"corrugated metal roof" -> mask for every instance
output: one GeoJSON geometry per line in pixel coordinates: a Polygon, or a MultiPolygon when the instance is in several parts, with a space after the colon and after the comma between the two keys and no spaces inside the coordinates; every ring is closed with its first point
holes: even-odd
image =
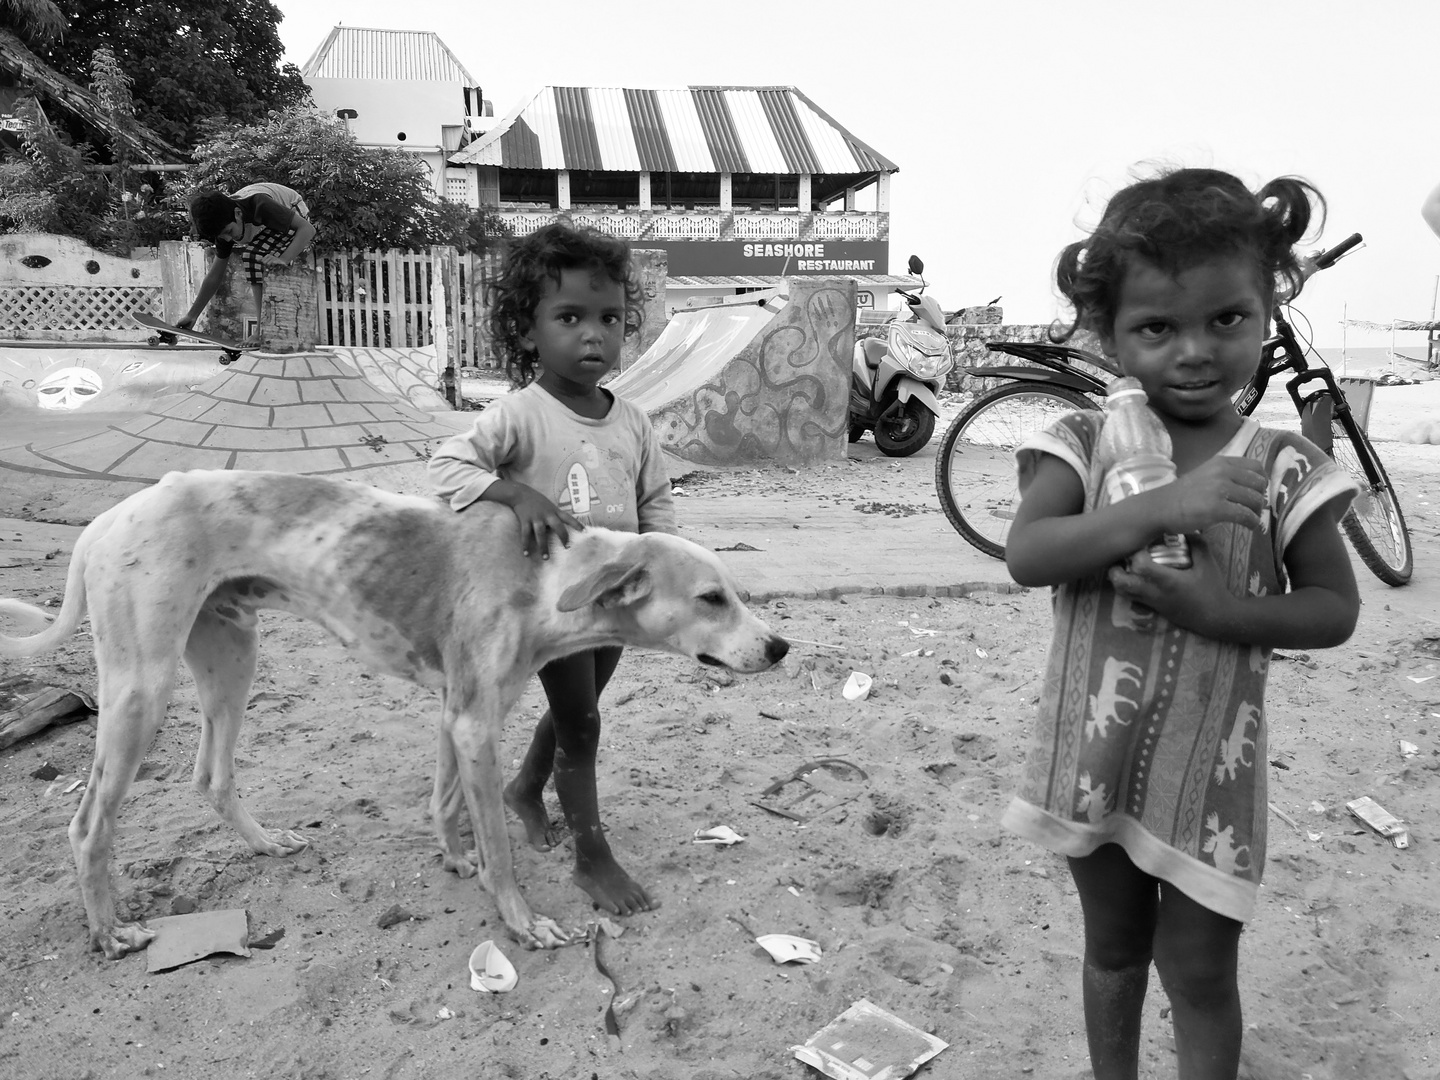
{"type": "Polygon", "coordinates": [[[303,67],[302,78],[323,78],[402,80],[450,82],[472,86],[479,85],[435,32],[425,31],[392,30],[336,26],[303,67]]]}
{"type": "Polygon", "coordinates": [[[454,163],[530,169],[571,170],[839,175],[898,170],[898,166],[855,137],[794,87],[693,87],[671,90],[546,86],[516,108],[498,124],[450,160],[454,163]]]}

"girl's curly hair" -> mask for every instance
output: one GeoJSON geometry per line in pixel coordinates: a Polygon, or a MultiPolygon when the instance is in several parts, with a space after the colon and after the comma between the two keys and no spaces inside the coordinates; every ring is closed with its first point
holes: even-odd
{"type": "Polygon", "coordinates": [[[1236,254],[1252,257],[1268,305],[1278,288],[1287,299],[1298,295],[1304,279],[1293,247],[1307,235],[1314,217],[1317,228],[1324,221],[1325,201],[1316,188],[1298,177],[1279,177],[1252,193],[1236,176],[1216,169],[1176,169],[1126,186],[1109,200],[1101,220],[1089,237],[1066,246],[1055,263],[1055,286],[1073,308],[1076,317],[1067,327],[1058,320],[1049,333],[1053,341],[1065,341],[1080,329],[1112,335],[1122,284],[1133,259],[1140,258],[1173,275],[1209,258],[1236,254]]]}
{"type": "Polygon", "coordinates": [[[491,340],[504,359],[506,374],[519,387],[533,380],[538,360],[521,339],[533,328],[535,310],[546,292],[547,282],[560,286],[562,270],[587,269],[625,286],[625,336],[638,332],[643,319],[641,286],[631,271],[630,247],[623,239],[564,221],[558,221],[510,242],[500,275],[487,288],[491,340]]]}

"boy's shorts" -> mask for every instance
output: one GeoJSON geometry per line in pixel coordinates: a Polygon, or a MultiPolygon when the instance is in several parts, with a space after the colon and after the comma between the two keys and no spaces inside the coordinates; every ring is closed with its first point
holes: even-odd
{"type": "MultiPolygon", "coordinates": [[[[281,232],[267,229],[243,249],[246,280],[253,285],[263,283],[266,267],[261,260],[267,255],[283,252],[289,245],[297,233],[292,229],[281,232]]],[[[313,247],[314,242],[313,238],[309,246],[313,247]]]]}

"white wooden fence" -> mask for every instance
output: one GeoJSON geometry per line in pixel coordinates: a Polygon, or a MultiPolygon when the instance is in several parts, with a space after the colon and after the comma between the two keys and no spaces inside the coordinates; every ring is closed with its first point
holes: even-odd
{"type": "Polygon", "coordinates": [[[440,308],[447,297],[451,306],[449,323],[459,340],[445,343],[463,368],[488,363],[482,332],[484,259],[479,255],[461,253],[450,247],[435,247],[421,251],[390,250],[333,252],[317,258],[318,288],[318,342],[333,345],[391,348],[428,346],[445,333],[445,311],[440,308]]]}

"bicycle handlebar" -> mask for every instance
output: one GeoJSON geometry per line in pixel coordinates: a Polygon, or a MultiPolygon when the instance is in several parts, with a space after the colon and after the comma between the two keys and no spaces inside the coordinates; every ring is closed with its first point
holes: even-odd
{"type": "Polygon", "coordinates": [[[1364,237],[1358,232],[1352,234],[1333,247],[1320,253],[1315,259],[1314,263],[1317,269],[1327,269],[1362,242],[1364,237]]]}

